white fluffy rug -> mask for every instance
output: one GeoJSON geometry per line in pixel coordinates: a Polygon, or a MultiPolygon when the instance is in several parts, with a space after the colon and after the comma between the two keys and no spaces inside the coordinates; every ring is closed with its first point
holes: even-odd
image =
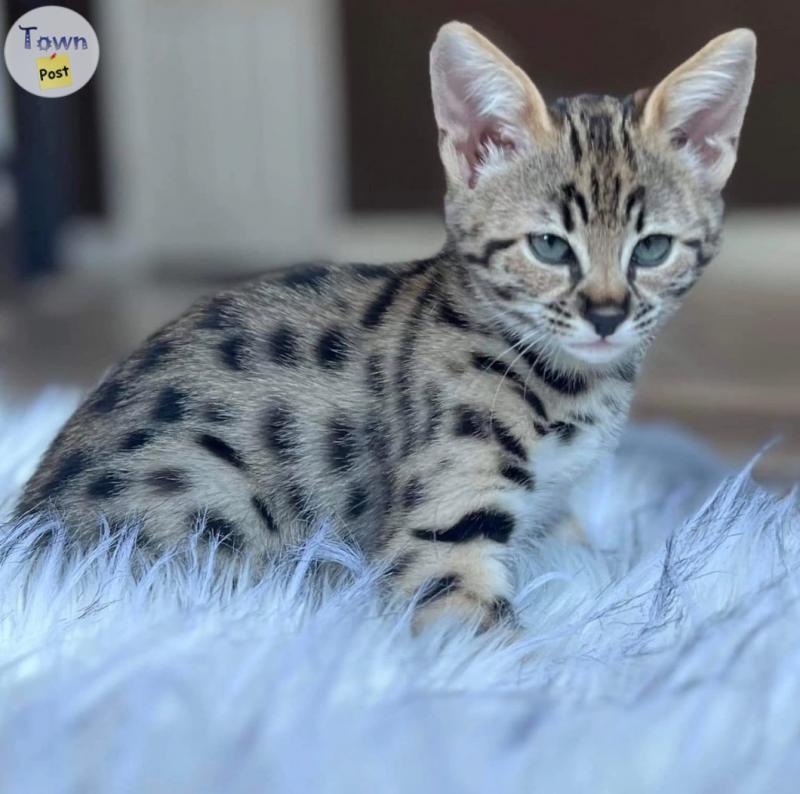
{"type": "MultiPolygon", "coordinates": [[[[800,784],[800,511],[795,494],[779,499],[752,483],[747,472],[731,478],[710,455],[681,435],[652,428],[630,431],[617,458],[580,499],[580,512],[595,545],[592,549],[549,542],[525,562],[525,586],[516,603],[525,623],[524,639],[505,647],[493,635],[409,636],[404,611],[379,609],[374,576],[355,555],[319,537],[298,559],[282,561],[263,581],[212,580],[206,568],[173,558],[132,577],[129,545],[106,546],[83,560],[57,549],[34,571],[24,558],[26,528],[8,528],[0,540],[0,792],[304,792],[668,792],[797,791],[800,784]],[[321,597],[306,575],[319,557],[334,558],[351,572],[344,586],[321,597]]],[[[74,396],[53,391],[22,411],[0,411],[0,504],[9,500],[74,402],[74,396]]]]}

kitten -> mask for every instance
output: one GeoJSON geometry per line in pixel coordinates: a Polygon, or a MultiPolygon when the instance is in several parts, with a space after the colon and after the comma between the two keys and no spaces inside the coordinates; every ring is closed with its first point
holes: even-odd
{"type": "Polygon", "coordinates": [[[417,627],[444,614],[478,621],[483,628],[510,617],[514,582],[507,549],[526,535],[550,531],[560,519],[568,490],[618,439],[642,357],[658,326],[673,312],[720,246],[723,186],[731,172],[754,73],[755,37],[748,29],[720,35],[651,90],[642,90],[621,101],[607,96],[580,96],[547,105],[530,79],[498,49],[467,25],[453,22],[442,27],[430,53],[433,100],[446,179],[446,247],[429,260],[388,266],[311,267],[280,279],[264,278],[195,305],[107,375],[58,435],[24,492],[17,515],[45,507],[56,510],[84,540],[94,537],[101,515],[113,523],[138,520],[146,542],[165,548],[199,527],[227,548],[264,556],[330,522],[375,560],[387,560],[394,592],[409,597],[418,593],[417,627]]]}

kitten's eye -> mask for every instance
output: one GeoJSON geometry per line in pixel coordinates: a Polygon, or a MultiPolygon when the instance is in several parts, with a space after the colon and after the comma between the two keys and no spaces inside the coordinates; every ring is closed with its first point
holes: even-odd
{"type": "Polygon", "coordinates": [[[561,237],[551,234],[529,234],[528,239],[529,246],[536,258],[546,264],[560,265],[573,263],[577,260],[574,253],[568,242],[561,237]]]}
{"type": "Polygon", "coordinates": [[[635,247],[632,253],[631,259],[634,264],[640,267],[653,267],[662,264],[665,260],[670,252],[672,245],[672,237],[661,234],[654,234],[646,237],[639,241],[635,247]]]}

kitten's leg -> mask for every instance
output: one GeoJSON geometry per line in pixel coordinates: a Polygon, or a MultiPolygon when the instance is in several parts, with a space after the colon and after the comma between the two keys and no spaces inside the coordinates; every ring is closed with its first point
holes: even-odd
{"type": "Polygon", "coordinates": [[[515,531],[520,529],[532,500],[531,484],[519,466],[498,458],[497,450],[488,450],[476,456],[470,449],[469,463],[433,475],[425,482],[425,496],[402,516],[386,550],[396,562],[393,571],[392,583],[395,590],[407,598],[420,592],[414,626],[417,630],[444,615],[451,615],[458,620],[473,621],[483,630],[499,623],[515,623],[511,603],[513,593],[513,577],[509,562],[509,544],[515,531]]]}
{"type": "Polygon", "coordinates": [[[484,538],[476,538],[468,542],[453,543],[447,540],[420,541],[409,544],[408,549],[399,559],[399,566],[395,568],[392,585],[407,599],[419,593],[413,624],[414,632],[443,617],[450,617],[464,623],[474,622],[482,632],[500,623],[513,625],[515,621],[511,604],[513,589],[511,573],[504,560],[507,551],[501,543],[484,538]]]}

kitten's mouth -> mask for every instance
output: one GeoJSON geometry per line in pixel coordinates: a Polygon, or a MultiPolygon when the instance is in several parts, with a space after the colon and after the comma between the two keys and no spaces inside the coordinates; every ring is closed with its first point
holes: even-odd
{"type": "Polygon", "coordinates": [[[613,342],[606,339],[598,339],[592,342],[574,343],[570,343],[565,346],[568,352],[575,357],[590,363],[603,363],[612,360],[628,348],[627,346],[618,342],[613,342]]]}

